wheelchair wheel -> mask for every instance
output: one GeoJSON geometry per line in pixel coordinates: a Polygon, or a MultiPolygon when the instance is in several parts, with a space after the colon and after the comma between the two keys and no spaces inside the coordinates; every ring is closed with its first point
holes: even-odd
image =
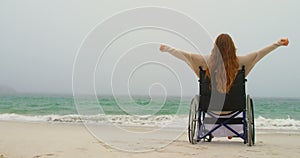
{"type": "Polygon", "coordinates": [[[191,102],[189,114],[189,118],[188,131],[189,142],[192,144],[196,144],[197,143],[198,131],[198,96],[195,96],[191,102]]]}
{"type": "MultiPolygon", "coordinates": [[[[213,136],[214,135],[210,134],[205,137],[203,139],[204,142],[211,142],[213,137],[213,136]]],[[[207,133],[208,132],[210,131],[204,129],[203,131],[205,131],[201,134],[203,135],[207,133]]]]}
{"type": "Polygon", "coordinates": [[[247,99],[247,141],[249,146],[255,145],[254,144],[254,119],[253,104],[252,100],[248,94],[247,99]]]}
{"type": "Polygon", "coordinates": [[[252,143],[254,146],[255,142],[255,129],[254,114],[254,106],[252,98],[250,100],[251,105],[252,117],[252,127],[253,125],[252,130],[253,130],[252,135],[252,143]]]}

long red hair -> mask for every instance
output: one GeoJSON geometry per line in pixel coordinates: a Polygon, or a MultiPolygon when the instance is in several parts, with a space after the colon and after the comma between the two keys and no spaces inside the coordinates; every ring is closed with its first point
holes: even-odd
{"type": "Polygon", "coordinates": [[[208,68],[209,68],[206,72],[207,76],[213,79],[210,81],[212,82],[216,89],[221,93],[228,93],[230,90],[237,74],[239,68],[239,64],[238,59],[236,55],[236,48],[232,39],[228,34],[220,34],[217,38],[215,42],[214,48],[212,50],[210,60],[208,64],[208,68]]]}

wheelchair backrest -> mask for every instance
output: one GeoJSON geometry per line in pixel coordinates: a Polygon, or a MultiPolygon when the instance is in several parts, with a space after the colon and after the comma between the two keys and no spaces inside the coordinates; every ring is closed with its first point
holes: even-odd
{"type": "Polygon", "coordinates": [[[226,93],[221,93],[216,90],[216,86],[212,84],[211,79],[211,78],[206,75],[206,71],[199,67],[200,71],[199,88],[200,94],[199,108],[204,111],[238,111],[245,110],[246,106],[245,82],[247,81],[245,78],[245,70],[244,65],[241,70],[239,70],[234,82],[229,92],[225,94],[226,93]]]}

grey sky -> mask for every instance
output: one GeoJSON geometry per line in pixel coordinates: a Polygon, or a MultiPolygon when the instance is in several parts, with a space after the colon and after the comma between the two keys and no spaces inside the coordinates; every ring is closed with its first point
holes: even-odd
{"type": "MultiPolygon", "coordinates": [[[[257,64],[248,77],[248,92],[255,96],[288,97],[300,97],[298,92],[300,76],[298,69],[300,37],[299,29],[300,1],[296,0],[278,1],[267,0],[259,1],[246,1],[231,0],[223,1],[219,0],[205,1],[194,0],[190,2],[169,0],[151,0],[147,1],[131,0],[79,1],[41,0],[0,0],[0,17],[1,21],[0,30],[0,85],[12,87],[22,93],[61,93],[65,94],[72,93],[72,68],[76,53],[82,41],[89,31],[106,18],[125,9],[143,6],[160,6],[174,9],[183,12],[196,20],[206,28],[213,38],[224,32],[231,34],[238,49],[238,54],[245,54],[261,48],[283,37],[288,37],[290,41],[290,46],[277,49],[257,64]]],[[[192,73],[185,64],[170,56],[163,54],[164,60],[180,67],[178,71],[189,78],[182,81],[182,85],[192,89],[184,96],[191,96],[197,93],[197,81],[192,73]]],[[[130,84],[149,90],[144,86],[143,78],[135,77],[130,84]]],[[[150,45],[136,49],[139,51],[152,50],[144,53],[158,53],[158,49],[154,49],[156,45],[150,45]]],[[[194,50],[182,44],[172,46],[190,51],[194,50]]],[[[141,70],[141,75],[148,79],[149,69],[141,70]]],[[[170,86],[170,94],[177,95],[178,88],[170,86]]],[[[101,77],[97,76],[97,88],[101,89],[101,77]]],[[[159,31],[154,35],[160,36],[159,31]]],[[[167,73],[163,69],[160,73],[167,73]]],[[[106,71],[103,66],[101,70],[106,71]]],[[[109,55],[106,60],[109,61],[109,55]]],[[[168,37],[166,34],[163,38],[168,37]]]]}

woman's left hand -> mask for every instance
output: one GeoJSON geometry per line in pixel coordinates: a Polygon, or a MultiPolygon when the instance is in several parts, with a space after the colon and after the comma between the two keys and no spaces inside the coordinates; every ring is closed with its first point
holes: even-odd
{"type": "Polygon", "coordinates": [[[280,40],[280,45],[284,46],[288,46],[289,42],[288,38],[283,38],[281,39],[280,40]]]}

